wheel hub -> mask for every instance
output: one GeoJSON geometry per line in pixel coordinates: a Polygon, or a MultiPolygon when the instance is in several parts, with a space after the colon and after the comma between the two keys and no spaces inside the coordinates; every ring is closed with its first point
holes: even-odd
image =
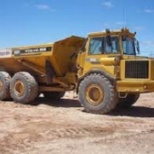
{"type": "Polygon", "coordinates": [[[95,84],[92,84],[88,86],[86,90],[86,98],[89,103],[95,106],[100,105],[104,98],[104,91],[103,90],[99,85],[95,84]]]}
{"type": "Polygon", "coordinates": [[[22,81],[18,80],[19,81],[16,81],[14,88],[15,95],[19,97],[23,96],[25,89],[24,83],[22,81]]]}

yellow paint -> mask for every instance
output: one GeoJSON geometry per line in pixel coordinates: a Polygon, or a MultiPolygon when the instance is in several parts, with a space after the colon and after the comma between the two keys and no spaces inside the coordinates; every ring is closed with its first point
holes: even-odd
{"type": "Polygon", "coordinates": [[[57,41],[53,43],[32,46],[18,47],[12,48],[13,51],[29,50],[34,49],[51,47],[51,51],[28,53],[24,53],[21,55],[13,55],[10,57],[0,57],[0,71],[6,71],[13,75],[18,72],[22,71],[26,71],[30,73],[35,76],[37,80],[40,85],[40,92],[45,90],[50,91],[56,91],[71,90],[73,86],[77,85],[78,81],[83,78],[90,72],[94,72],[97,70],[104,72],[111,77],[116,79],[115,81],[115,85],[118,92],[139,92],[137,93],[146,92],[150,92],[154,91],[154,59],[149,59],[145,57],[133,56],[127,56],[123,54],[122,41],[122,36],[125,35],[132,38],[136,35],[127,29],[123,29],[118,31],[111,31],[110,34],[112,36],[117,36],[119,39],[119,50],[117,54],[110,54],[90,55],[89,53],[90,39],[96,37],[102,37],[107,35],[106,32],[91,33],[88,36],[87,42],[83,51],[80,51],[80,47],[82,46],[86,39],[84,38],[72,36],[63,40],[57,41]],[[140,78],[135,79],[135,78],[128,79],[125,75],[126,71],[125,69],[126,61],[148,61],[149,65],[148,66],[148,78],[144,79],[140,78]],[[54,69],[55,73],[54,79],[51,87],[45,87],[46,79],[46,75],[45,66],[46,60],[50,61],[54,69]],[[19,62],[23,61],[27,62],[27,66],[19,62]],[[27,67],[30,63],[31,67],[27,67]],[[76,66],[77,72],[75,69],[76,66]]]}

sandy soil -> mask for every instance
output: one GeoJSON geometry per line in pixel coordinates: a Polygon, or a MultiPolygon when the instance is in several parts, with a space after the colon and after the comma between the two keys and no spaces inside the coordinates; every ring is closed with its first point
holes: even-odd
{"type": "Polygon", "coordinates": [[[119,108],[108,115],[97,115],[86,113],[77,100],[73,98],[71,93],[67,93],[61,101],[57,102],[45,100],[42,96],[32,105],[28,105],[16,104],[12,102],[0,102],[0,154],[69,154],[75,154],[154,154],[154,99],[153,101],[154,94],[144,94],[132,108],[126,109],[119,108]]]}

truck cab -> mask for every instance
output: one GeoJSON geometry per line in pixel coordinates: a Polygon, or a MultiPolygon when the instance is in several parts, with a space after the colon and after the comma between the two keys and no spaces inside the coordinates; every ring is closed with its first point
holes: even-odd
{"type": "Polygon", "coordinates": [[[132,33],[127,29],[123,29],[116,31],[111,31],[107,29],[107,30],[103,32],[93,33],[89,34],[87,41],[85,46],[79,54],[77,62],[79,83],[79,96],[80,98],[80,93],[84,88],[85,94],[85,98],[81,97],[80,100],[85,103],[83,105],[89,109],[86,110],[91,110],[95,112],[101,104],[105,108],[109,108],[109,110],[106,109],[102,111],[103,113],[107,112],[113,107],[108,107],[111,106],[116,106],[117,104],[125,106],[130,106],[136,102],[139,97],[140,93],[150,92],[154,91],[154,72],[153,74],[154,66],[154,60],[150,58],[138,56],[136,55],[140,52],[139,43],[135,38],[136,32],[132,33]],[[104,105],[102,100],[106,100],[105,99],[106,92],[111,94],[107,97],[109,101],[104,102],[104,105]],[[114,90],[114,100],[111,100],[111,104],[109,102],[114,90]],[[107,84],[100,86],[101,79],[102,78],[104,79],[101,81],[107,84]],[[106,86],[113,87],[107,90],[106,86]],[[100,82],[97,82],[98,79],[100,82]]]}
{"type": "Polygon", "coordinates": [[[84,76],[87,72],[91,72],[94,68],[95,71],[96,69],[101,70],[105,69],[106,74],[118,79],[120,78],[120,74],[116,74],[118,70],[115,70],[115,64],[116,66],[120,64],[120,60],[124,59],[128,59],[136,57],[137,52],[139,52],[139,44],[137,40],[136,42],[135,36],[134,38],[135,34],[130,33],[128,29],[123,29],[120,31],[115,31],[111,32],[108,30],[105,32],[92,33],[88,35],[88,38],[85,46],[79,54],[77,63],[79,68],[78,75],[80,77],[84,76]]]}

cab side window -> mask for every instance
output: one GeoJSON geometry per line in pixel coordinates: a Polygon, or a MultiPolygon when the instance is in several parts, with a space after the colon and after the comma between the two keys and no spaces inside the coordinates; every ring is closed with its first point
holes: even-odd
{"type": "Polygon", "coordinates": [[[99,37],[101,38],[92,38],[90,41],[90,48],[89,53],[92,54],[102,54],[101,51],[101,49],[100,49],[102,46],[103,38],[99,37]]]}
{"type": "Polygon", "coordinates": [[[110,41],[109,39],[108,41],[106,37],[98,37],[96,38],[91,38],[90,43],[89,55],[90,54],[97,54],[95,55],[103,54],[118,53],[119,51],[119,41],[118,37],[111,37],[110,41]]]}

